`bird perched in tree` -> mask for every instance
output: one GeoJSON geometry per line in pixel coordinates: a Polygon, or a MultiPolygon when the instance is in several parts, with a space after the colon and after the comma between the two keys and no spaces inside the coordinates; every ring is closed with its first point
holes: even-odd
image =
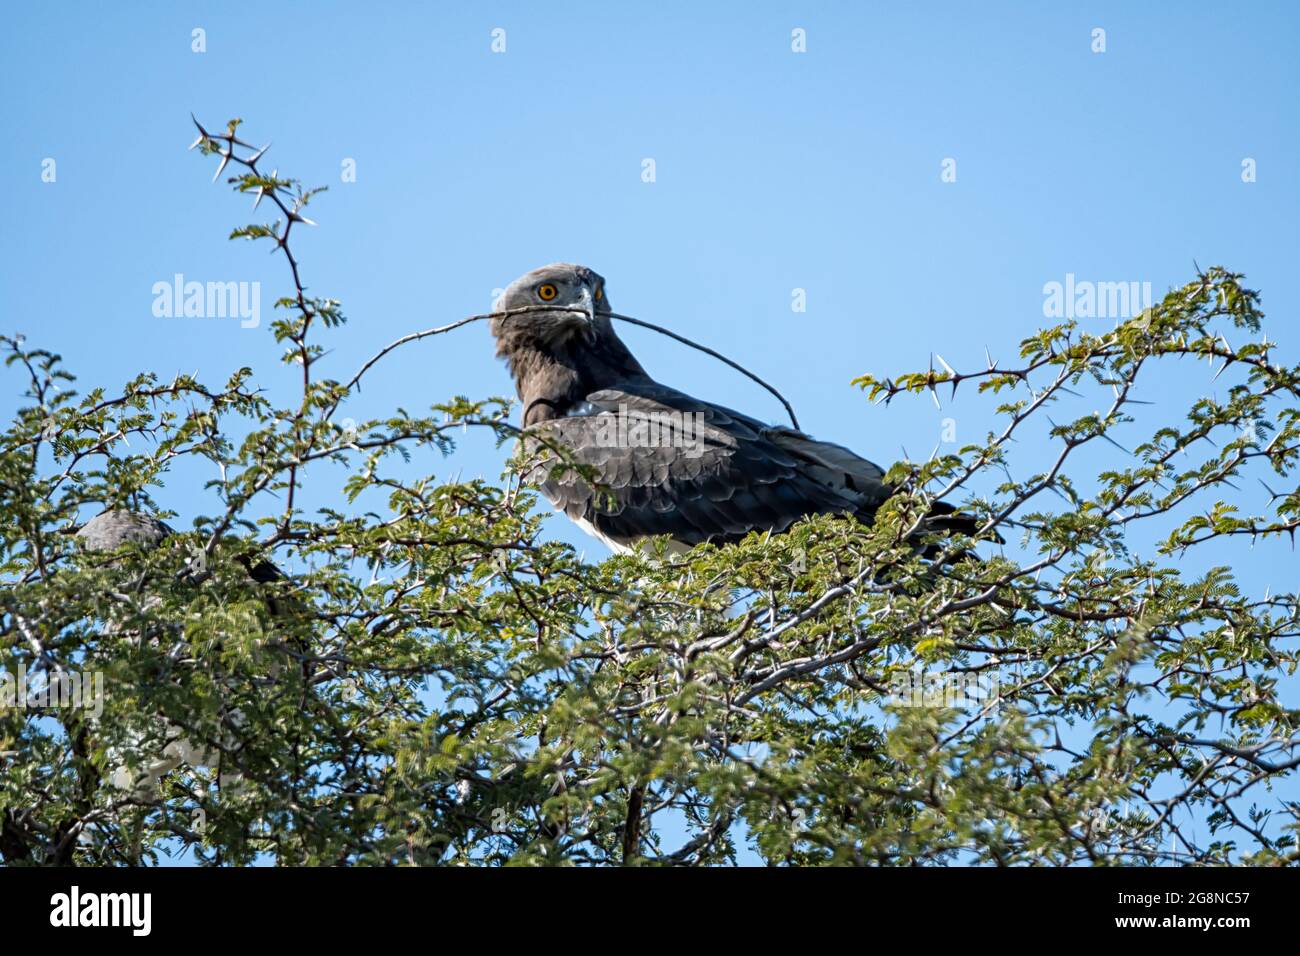
{"type": "MultiPolygon", "coordinates": [[[[585,266],[557,262],[527,273],[508,286],[498,304],[500,311],[525,310],[494,318],[490,329],[518,387],[530,465],[524,477],[581,527],[621,554],[650,536],[667,535],[680,551],[702,542],[734,542],[753,531],[783,532],[802,517],[828,513],[852,515],[868,524],[895,489],[884,480],[884,469],[843,447],[693,397],[652,379],[615,332],[604,278],[585,266]],[[557,469],[542,450],[548,446],[563,449],[577,463],[592,469],[594,485],[575,468],[557,469]]],[[[927,520],[927,529],[974,533],[979,523],[940,501],[927,520]]]]}
{"type": "MultiPolygon", "coordinates": [[[[108,746],[111,785],[120,790],[130,790],[143,797],[153,792],[162,776],[181,766],[222,768],[223,760],[221,749],[196,740],[184,729],[163,716],[145,716],[139,726],[118,728],[120,739],[108,746]]],[[[79,543],[87,552],[113,554],[130,545],[147,552],[159,548],[175,533],[169,525],[151,515],[111,507],[90,520],[75,533],[79,543]]],[[[116,639],[157,641],[159,634],[145,635],[133,629],[129,612],[119,617],[110,604],[105,614],[105,635],[116,639]]],[[[288,581],[285,575],[266,559],[236,558],[253,581],[263,586],[288,581]]],[[[297,607],[278,598],[267,588],[264,600],[271,616],[283,621],[297,607]]],[[[202,555],[196,552],[188,562],[184,577],[196,584],[207,575],[202,555]]],[[[169,639],[171,655],[178,657],[188,655],[191,650],[177,624],[169,639]]],[[[239,728],[245,723],[243,712],[235,708],[222,714],[231,727],[239,728]]],[[[220,776],[223,788],[239,788],[239,773],[224,771],[220,776]]],[[[237,744],[233,735],[226,733],[223,746],[231,749],[237,744]]],[[[283,670],[278,663],[271,668],[276,678],[283,670]]],[[[158,598],[150,598],[145,606],[157,607],[158,598]]]]}
{"type": "Polygon", "coordinates": [[[87,550],[97,552],[111,552],[128,543],[139,544],[144,550],[152,550],[174,533],[172,528],[160,520],[149,515],[120,509],[109,508],[91,519],[76,532],[76,538],[87,550]]]}

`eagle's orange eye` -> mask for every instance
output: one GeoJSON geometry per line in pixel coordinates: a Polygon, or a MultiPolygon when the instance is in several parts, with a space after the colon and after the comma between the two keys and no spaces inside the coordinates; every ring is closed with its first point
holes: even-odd
{"type": "Polygon", "coordinates": [[[598,302],[602,300],[603,296],[603,285],[597,287],[595,291],[594,297],[594,301],[598,302]]]}
{"type": "Polygon", "coordinates": [[[557,287],[553,284],[547,283],[538,287],[537,292],[538,296],[544,301],[552,301],[557,297],[558,293],[557,287]]]}

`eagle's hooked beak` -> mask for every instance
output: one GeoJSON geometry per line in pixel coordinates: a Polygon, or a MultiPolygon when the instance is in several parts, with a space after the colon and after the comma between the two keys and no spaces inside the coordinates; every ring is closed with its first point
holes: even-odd
{"type": "Polygon", "coordinates": [[[578,301],[575,307],[583,313],[583,317],[588,327],[594,324],[594,302],[591,290],[586,284],[581,286],[578,301]]]}

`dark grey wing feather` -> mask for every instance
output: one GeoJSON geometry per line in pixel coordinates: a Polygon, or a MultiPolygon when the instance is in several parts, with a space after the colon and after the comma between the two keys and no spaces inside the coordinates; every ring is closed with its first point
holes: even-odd
{"type": "Polygon", "coordinates": [[[773,428],[739,413],[695,399],[644,378],[589,394],[580,414],[546,421],[531,429],[527,448],[534,464],[524,474],[560,510],[618,546],[652,535],[668,535],[684,545],[737,540],[752,531],[783,531],[802,517],[818,513],[849,513],[868,519],[888,493],[880,468],[838,446],[818,442],[790,429],[773,428]],[[540,451],[545,441],[565,447],[577,463],[594,468],[597,488],[592,486],[574,468],[560,469],[540,451]]]}

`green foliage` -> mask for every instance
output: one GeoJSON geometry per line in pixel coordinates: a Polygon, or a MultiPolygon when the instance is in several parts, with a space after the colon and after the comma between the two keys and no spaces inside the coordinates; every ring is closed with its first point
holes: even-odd
{"type": "MultiPolygon", "coordinates": [[[[247,172],[229,182],[274,200],[283,218],[231,234],[283,249],[295,283],[273,332],[303,375],[299,402],[273,408],[242,368],[220,386],[142,374],[117,395],[72,392],[57,356],[6,338],[6,363],[27,378],[26,404],[0,438],[0,656],[9,672],[103,674],[103,713],[74,708],[0,709],[0,855],[6,863],[146,864],[187,850],[204,863],[368,864],[727,863],[746,839],[771,863],[1295,863],[1296,709],[1285,704],[1300,616],[1295,594],[1251,595],[1226,566],[1192,574],[1171,562],[1236,537],[1291,537],[1300,519],[1300,492],[1272,493],[1269,515],[1243,514],[1234,483],[1252,467],[1286,478],[1300,449],[1300,371],[1275,364],[1259,330],[1258,297],[1233,273],[1212,268],[1139,317],[1096,335],[1067,322],[1024,340],[1018,365],[859,380],[875,400],[974,383],[999,400],[1004,429],[953,454],[894,467],[902,489],[870,527],[831,517],[674,558],[661,547],[591,565],[540,534],[537,501],[509,472],[500,484],[409,475],[425,447],[454,458],[458,429],[476,427],[513,441],[508,402],[463,399],[343,426],[336,415],[359,384],[316,379],[314,330],[342,322],[338,302],[305,296],[287,239],[312,193],[232,156],[247,172]],[[82,552],[70,532],[105,505],[156,513],[151,493],[186,459],[204,460],[210,506],[157,549],[82,552]],[[1156,365],[1181,358],[1228,373],[1221,399],[1203,398],[1098,472],[1067,474],[1085,447],[1106,448],[1118,427],[1137,428],[1135,391],[1156,365]],[[1012,476],[1009,444],[1080,387],[1108,397],[1102,408],[1050,426],[1051,465],[1025,478],[1012,476]],[[921,555],[914,536],[933,499],[958,500],[978,477],[1006,473],[965,507],[986,520],[981,539],[939,538],[921,555]],[[975,702],[897,695],[920,670],[986,681],[975,702]],[[301,486],[325,480],[328,462],[347,466],[334,506],[310,516],[294,500],[301,486]],[[212,759],[182,761],[142,787],[133,781],[180,734],[212,759]],[[289,576],[259,583],[248,570],[269,557],[289,576]],[[1150,555],[1130,545],[1145,526],[1162,529],[1150,555]],[[995,530],[1010,542],[1004,554],[988,544],[995,530]]],[[[203,153],[236,153],[236,120],[222,136],[200,135],[203,153]]]]}

